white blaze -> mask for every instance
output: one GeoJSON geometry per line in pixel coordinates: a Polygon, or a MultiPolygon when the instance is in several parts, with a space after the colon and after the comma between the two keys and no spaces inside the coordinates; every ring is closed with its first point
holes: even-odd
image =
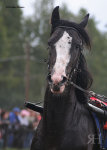
{"type": "Polygon", "coordinates": [[[58,75],[66,75],[65,72],[68,62],[69,64],[70,58],[70,51],[72,39],[72,37],[70,37],[68,33],[65,31],[64,30],[63,36],[55,43],[56,55],[56,61],[54,67],[54,71],[55,71],[54,73],[58,75]]]}

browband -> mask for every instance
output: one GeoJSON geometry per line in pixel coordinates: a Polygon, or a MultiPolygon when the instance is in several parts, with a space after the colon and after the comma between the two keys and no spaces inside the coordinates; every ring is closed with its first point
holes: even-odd
{"type": "Polygon", "coordinates": [[[55,29],[59,28],[63,28],[72,29],[78,32],[78,30],[76,28],[67,26],[57,26],[55,29]]]}
{"type": "MultiPolygon", "coordinates": [[[[81,35],[77,29],[73,27],[65,26],[57,26],[54,30],[55,32],[55,29],[60,28],[71,29],[77,32],[80,38],[81,38],[81,35]]],[[[81,45],[82,45],[82,44],[81,43],[81,45]]]]}

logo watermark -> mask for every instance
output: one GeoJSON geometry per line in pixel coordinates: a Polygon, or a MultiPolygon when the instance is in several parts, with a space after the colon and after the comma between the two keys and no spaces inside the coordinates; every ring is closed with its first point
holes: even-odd
{"type": "Polygon", "coordinates": [[[89,134],[88,136],[88,140],[87,144],[96,144],[95,142],[97,139],[97,144],[100,144],[101,144],[102,140],[105,140],[103,139],[101,139],[101,135],[97,135],[97,138],[96,135],[92,134],[89,134]]]}
{"type": "Polygon", "coordinates": [[[24,8],[26,7],[20,6],[6,6],[6,8],[24,8]]]}
{"type": "Polygon", "coordinates": [[[19,8],[26,8],[23,6],[15,5],[7,4],[6,0],[3,0],[4,4],[6,8],[16,8],[14,9],[19,8]]]}

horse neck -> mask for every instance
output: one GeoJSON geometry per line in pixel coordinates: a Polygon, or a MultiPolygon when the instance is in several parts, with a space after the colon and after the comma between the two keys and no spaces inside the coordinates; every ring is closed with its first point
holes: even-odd
{"type": "Polygon", "coordinates": [[[77,102],[74,88],[73,87],[68,90],[70,91],[65,94],[61,96],[54,96],[50,91],[48,86],[45,94],[44,111],[44,117],[43,115],[45,127],[47,128],[47,131],[54,131],[55,128],[55,131],[60,130],[61,130],[61,125],[63,129],[64,120],[66,120],[66,116],[67,118],[69,111],[70,113],[71,118],[76,104],[77,102]]]}

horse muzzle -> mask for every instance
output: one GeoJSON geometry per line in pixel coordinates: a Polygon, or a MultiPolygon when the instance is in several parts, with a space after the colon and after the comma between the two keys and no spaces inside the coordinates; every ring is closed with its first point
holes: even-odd
{"type": "Polygon", "coordinates": [[[47,78],[48,82],[50,86],[51,92],[55,94],[60,94],[64,92],[66,83],[67,83],[67,77],[63,76],[60,78],[56,78],[56,80],[52,80],[54,79],[50,76],[52,75],[50,73],[47,78]]]}

